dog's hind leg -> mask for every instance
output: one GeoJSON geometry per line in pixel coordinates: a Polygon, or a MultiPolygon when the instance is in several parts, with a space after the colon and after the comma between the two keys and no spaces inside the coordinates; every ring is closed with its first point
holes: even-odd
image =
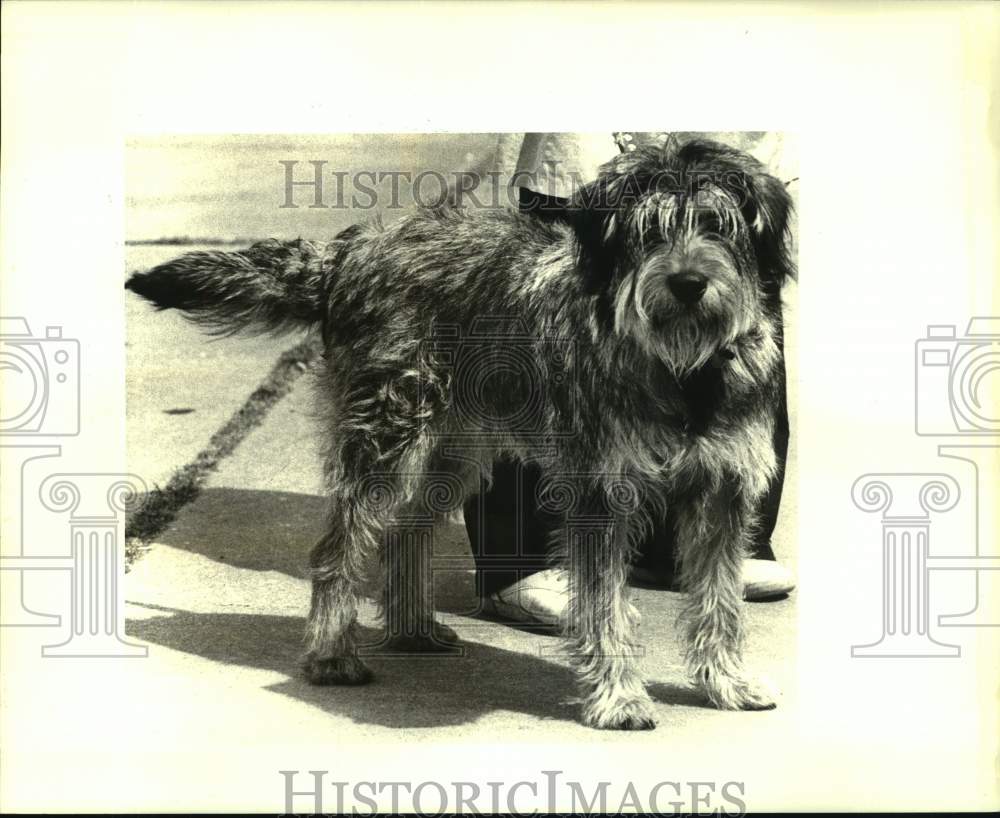
{"type": "Polygon", "coordinates": [[[334,506],[328,531],[311,553],[312,601],[307,628],[307,651],[304,666],[307,677],[315,684],[362,684],[373,676],[359,657],[356,618],[360,596],[371,594],[370,573],[384,557],[395,529],[391,525],[418,485],[429,453],[428,440],[422,431],[431,421],[435,404],[421,374],[401,373],[399,361],[386,362],[353,372],[351,378],[342,381],[333,377],[336,356],[329,351],[328,394],[343,396],[330,410],[330,443],[325,468],[326,478],[333,491],[334,506]]]}
{"type": "Polygon", "coordinates": [[[689,672],[716,706],[723,709],[770,709],[775,707],[774,696],[767,686],[751,677],[744,666],[742,656],[744,638],[742,562],[747,552],[754,519],[754,507],[746,495],[731,484],[721,490],[687,498],[675,508],[682,588],[686,593],[681,615],[686,639],[686,655],[689,672]]]}
{"type": "Polygon", "coordinates": [[[642,651],[636,643],[637,613],[627,598],[627,580],[631,549],[628,541],[627,520],[619,517],[580,527],[571,521],[567,529],[566,558],[569,575],[570,599],[566,630],[583,695],[583,721],[590,726],[603,729],[645,730],[655,728],[652,702],[647,692],[636,662],[642,651]]]}
{"type": "Polygon", "coordinates": [[[353,498],[341,497],[331,514],[329,530],[317,544],[310,555],[310,570],[312,577],[312,595],[306,635],[307,651],[303,667],[308,680],[317,685],[356,685],[371,682],[372,672],[357,656],[357,608],[365,581],[370,555],[381,539],[382,524],[376,511],[353,498]]]}

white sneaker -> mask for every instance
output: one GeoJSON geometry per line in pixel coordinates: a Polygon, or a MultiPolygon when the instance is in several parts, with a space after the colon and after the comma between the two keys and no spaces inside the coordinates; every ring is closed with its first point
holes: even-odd
{"type": "Polygon", "coordinates": [[[744,599],[750,601],[757,601],[785,595],[796,587],[793,575],[786,567],[773,560],[746,559],[743,567],[744,599]]]}
{"type": "Polygon", "coordinates": [[[562,620],[568,603],[568,584],[565,572],[557,569],[547,569],[524,578],[498,592],[490,594],[488,598],[497,614],[506,619],[517,622],[558,626],[562,620]]]}
{"type": "MultiPolygon", "coordinates": [[[[495,614],[510,621],[528,624],[542,624],[555,627],[560,625],[565,614],[569,598],[567,577],[564,571],[557,569],[548,569],[528,576],[498,592],[490,594],[487,599],[495,614]]],[[[790,571],[778,562],[771,560],[747,559],[743,565],[744,599],[748,601],[759,601],[784,595],[795,589],[795,581],[790,571]]]]}
{"type": "MultiPolygon", "coordinates": [[[[533,624],[541,624],[557,627],[562,623],[569,601],[568,583],[566,573],[559,569],[548,569],[529,576],[498,592],[492,594],[487,598],[496,614],[511,621],[533,624]]],[[[641,622],[641,616],[635,606],[628,602],[632,615],[636,623],[641,622]]]]}

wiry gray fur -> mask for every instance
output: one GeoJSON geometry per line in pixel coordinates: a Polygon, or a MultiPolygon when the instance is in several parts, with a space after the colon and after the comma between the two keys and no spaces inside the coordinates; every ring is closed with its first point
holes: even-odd
{"type": "MultiPolygon", "coordinates": [[[[418,510],[445,514],[473,492],[499,452],[535,461],[570,490],[563,511],[598,521],[587,546],[570,539],[557,551],[570,572],[572,599],[567,629],[580,675],[585,723],[605,728],[653,727],[652,706],[635,665],[634,615],[625,595],[628,562],[640,528],[669,505],[677,522],[687,596],[683,620],[690,671],[720,708],[761,708],[773,703],[742,666],[741,562],[755,520],[756,507],[774,471],[771,406],[782,388],[779,371],[780,286],[794,272],[784,242],[790,203],[783,186],[747,155],[713,143],[693,142],[675,149],[641,149],[611,162],[571,205],[569,223],[553,225],[510,211],[425,210],[390,225],[353,226],[328,244],[265,242],[242,253],[191,254],[132,278],[128,286],[162,307],[176,307],[211,327],[235,331],[321,325],[327,354],[317,394],[326,419],[325,469],[331,502],[328,532],[312,552],[313,588],[305,672],[316,684],[357,684],[372,678],[356,651],[356,608],[374,563],[393,565],[399,554],[385,554],[385,531],[418,510]],[[706,295],[695,305],[678,302],[667,283],[668,276],[694,270],[708,277],[706,295]],[[631,506],[615,505],[622,493],[642,499],[631,506]]],[[[421,604],[404,606],[403,619],[433,647],[453,637],[421,604]]],[[[401,590],[390,585],[383,602],[399,622],[401,590]]]]}

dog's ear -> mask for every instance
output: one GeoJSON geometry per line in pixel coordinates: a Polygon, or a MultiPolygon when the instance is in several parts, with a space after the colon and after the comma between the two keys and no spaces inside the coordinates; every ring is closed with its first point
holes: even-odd
{"type": "Polygon", "coordinates": [[[745,176],[747,196],[743,203],[744,217],[749,227],[762,278],[782,286],[787,279],[795,277],[796,271],[789,252],[790,235],[789,222],[793,207],[792,201],[784,183],[765,171],[745,176]]]}
{"type": "Polygon", "coordinates": [[[605,164],[601,169],[597,179],[579,189],[570,200],[567,207],[567,219],[574,233],[578,250],[578,265],[584,277],[584,286],[590,292],[600,291],[608,286],[630,258],[627,234],[627,214],[647,193],[656,175],[651,172],[647,154],[654,154],[653,148],[618,157],[605,164]]]}
{"type": "Polygon", "coordinates": [[[583,276],[583,285],[586,292],[591,293],[599,292],[607,286],[614,274],[621,242],[621,227],[616,216],[616,210],[611,204],[608,176],[603,176],[577,190],[567,205],[567,219],[576,239],[578,268],[583,276]]]}

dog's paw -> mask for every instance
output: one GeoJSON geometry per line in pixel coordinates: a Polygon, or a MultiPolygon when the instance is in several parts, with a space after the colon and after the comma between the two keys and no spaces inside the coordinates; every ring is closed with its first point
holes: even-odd
{"type": "Polygon", "coordinates": [[[307,680],[314,685],[362,685],[371,682],[375,675],[358,657],[348,656],[324,657],[318,656],[314,653],[309,653],[303,662],[303,667],[307,680]]]}
{"type": "Polygon", "coordinates": [[[649,698],[631,698],[611,702],[591,703],[584,706],[584,723],[592,728],[610,730],[650,730],[655,728],[657,723],[653,711],[653,704],[649,698]]]}
{"type": "Polygon", "coordinates": [[[387,638],[386,649],[393,652],[408,653],[435,653],[454,652],[458,646],[459,638],[456,632],[448,626],[438,622],[434,622],[430,633],[406,634],[398,634],[387,638]]]}
{"type": "Polygon", "coordinates": [[[716,676],[704,684],[705,691],[712,703],[720,709],[735,710],[765,710],[776,709],[778,692],[769,682],[746,674],[737,676],[716,676]]]}

